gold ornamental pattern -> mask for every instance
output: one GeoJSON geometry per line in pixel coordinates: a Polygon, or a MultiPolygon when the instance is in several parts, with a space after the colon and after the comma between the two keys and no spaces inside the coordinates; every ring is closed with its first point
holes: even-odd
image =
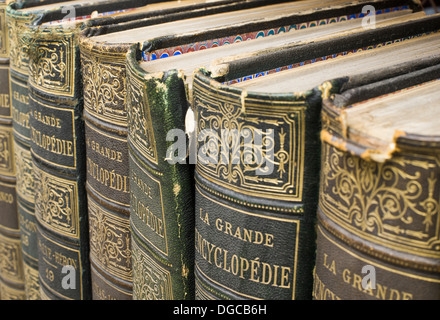
{"type": "Polygon", "coordinates": [[[367,161],[339,150],[325,143],[323,149],[320,200],[320,207],[327,217],[351,232],[364,239],[385,245],[393,249],[428,257],[440,258],[440,210],[439,159],[434,156],[397,155],[389,161],[382,163],[367,161]]]}
{"type": "Polygon", "coordinates": [[[0,235],[0,273],[2,278],[14,282],[24,282],[23,266],[22,259],[22,253],[20,243],[20,238],[13,239],[0,235]]]}
{"type": "Polygon", "coordinates": [[[75,65],[75,53],[74,55],[75,45],[74,34],[69,32],[57,34],[55,30],[50,33],[42,32],[38,35],[42,38],[36,39],[30,48],[29,56],[30,60],[29,67],[29,74],[30,72],[29,82],[32,86],[46,93],[56,95],[60,94],[69,97],[73,97],[74,93],[75,65]]]}
{"type": "Polygon", "coordinates": [[[36,166],[34,166],[35,200],[35,215],[39,222],[48,228],[66,236],[72,237],[78,240],[79,236],[79,222],[78,193],[77,186],[75,182],[59,178],[48,174],[36,166]]]}
{"type": "Polygon", "coordinates": [[[21,74],[28,75],[29,59],[29,49],[34,41],[35,38],[32,36],[32,32],[26,25],[33,17],[32,15],[26,16],[17,16],[8,13],[7,26],[8,24],[9,46],[9,53],[10,65],[11,69],[20,73],[21,74]]]}
{"type": "Polygon", "coordinates": [[[40,290],[39,279],[38,270],[29,266],[25,263],[24,266],[25,288],[25,289],[27,300],[40,300],[40,290]]]}
{"type": "Polygon", "coordinates": [[[198,142],[197,151],[207,155],[215,161],[203,161],[199,156],[197,162],[197,170],[200,175],[218,184],[244,194],[264,198],[291,201],[302,201],[305,133],[305,110],[304,103],[299,101],[283,101],[266,104],[258,100],[248,98],[243,102],[243,97],[229,93],[215,92],[205,89],[202,84],[194,82],[194,100],[193,105],[196,109],[198,142]],[[214,135],[205,135],[206,132],[214,132],[214,135]]]}
{"type": "Polygon", "coordinates": [[[0,283],[0,287],[1,297],[2,300],[26,300],[26,296],[24,290],[18,290],[12,287],[6,285],[2,283],[0,283]]]}
{"type": "Polygon", "coordinates": [[[133,300],[172,300],[173,298],[172,292],[171,273],[159,265],[147,254],[141,250],[135,241],[133,241],[133,278],[138,279],[133,284],[133,300]]]}
{"type": "Polygon", "coordinates": [[[12,128],[8,128],[2,127],[4,128],[0,128],[0,174],[8,176],[16,176],[14,153],[12,128]]]}
{"type": "Polygon", "coordinates": [[[8,46],[9,48],[8,41],[8,35],[6,17],[6,12],[5,8],[6,8],[5,4],[0,4],[0,57],[4,58],[8,58],[9,57],[9,53],[8,46]]]}
{"type": "Polygon", "coordinates": [[[123,61],[107,61],[102,58],[100,54],[88,53],[84,51],[81,54],[84,94],[84,107],[89,113],[102,120],[107,122],[125,127],[127,124],[127,113],[125,101],[126,97],[126,82],[125,67],[123,61]]]}
{"type": "Polygon", "coordinates": [[[131,75],[127,85],[127,98],[129,139],[130,141],[142,155],[152,162],[156,164],[158,163],[155,139],[148,101],[145,99],[146,95],[143,84],[136,77],[131,75]]]}
{"type": "Polygon", "coordinates": [[[35,195],[35,188],[33,174],[33,166],[32,161],[31,154],[29,149],[22,148],[19,144],[15,144],[15,151],[17,174],[16,173],[17,180],[16,184],[17,194],[22,198],[30,203],[34,203],[35,195]]]}
{"type": "Polygon", "coordinates": [[[90,198],[88,202],[89,208],[89,225],[90,251],[91,257],[107,271],[111,274],[127,281],[132,281],[132,262],[131,239],[128,219],[124,219],[103,209],[90,198]]]}

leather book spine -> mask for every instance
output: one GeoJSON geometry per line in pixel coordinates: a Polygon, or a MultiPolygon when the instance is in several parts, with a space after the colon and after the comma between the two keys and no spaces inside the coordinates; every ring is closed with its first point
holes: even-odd
{"type": "Polygon", "coordinates": [[[314,229],[318,190],[319,172],[319,90],[313,90],[304,95],[287,94],[283,95],[255,94],[223,85],[213,80],[208,72],[201,69],[195,75],[192,106],[195,112],[197,132],[197,160],[195,172],[196,190],[195,252],[196,299],[264,299],[269,300],[312,299],[312,272],[314,264],[314,229]]]}
{"type": "MultiPolygon", "coordinates": [[[[321,176],[318,215],[316,266],[314,274],[314,288],[313,297],[318,300],[345,299],[368,300],[436,300],[440,298],[439,237],[438,231],[440,206],[440,190],[438,182],[440,178],[440,165],[439,161],[440,147],[437,137],[421,137],[407,134],[396,139],[396,150],[387,161],[378,161],[368,155],[379,153],[373,148],[353,141],[347,136],[345,126],[340,120],[343,107],[336,107],[330,98],[324,101],[322,117],[323,129],[321,136],[323,145],[322,149],[321,176]]],[[[388,88],[395,88],[391,82],[388,88]]]]}
{"type": "Polygon", "coordinates": [[[168,161],[168,148],[174,143],[166,137],[172,129],[184,134],[180,143],[186,145],[184,121],[187,105],[184,82],[178,71],[172,71],[157,77],[152,77],[138,66],[139,57],[136,44],[128,52],[127,76],[128,137],[130,166],[130,220],[133,254],[133,298],[147,300],[151,299],[168,300],[194,300],[194,202],[193,173],[192,166],[168,161]]]}
{"type": "Polygon", "coordinates": [[[39,26],[35,28],[34,39],[29,54],[29,68],[30,144],[34,173],[35,195],[35,214],[37,221],[37,230],[39,265],[39,276],[42,296],[52,299],[67,299],[78,300],[91,299],[88,228],[85,183],[85,150],[84,127],[82,116],[82,101],[79,53],[77,42],[80,27],[57,28],[39,26]]]}
{"type": "Polygon", "coordinates": [[[30,150],[30,123],[29,118],[30,114],[28,90],[27,85],[29,58],[27,52],[27,45],[29,45],[30,32],[25,25],[33,18],[33,14],[20,14],[10,5],[7,9],[7,20],[9,35],[10,65],[10,75],[9,84],[10,88],[13,132],[15,147],[15,157],[17,172],[16,176],[18,211],[20,225],[21,239],[21,244],[23,252],[23,263],[25,278],[25,287],[27,300],[40,300],[40,293],[38,275],[38,252],[36,234],[36,222],[34,206],[35,204],[35,187],[33,181],[33,168],[30,150]]]}
{"type": "Polygon", "coordinates": [[[84,110],[87,163],[87,184],[90,238],[90,256],[92,267],[92,286],[94,299],[132,299],[132,247],[129,227],[130,199],[128,146],[127,141],[127,116],[125,100],[126,92],[125,57],[127,46],[121,45],[116,47],[96,44],[92,39],[82,37],[80,43],[84,93],[84,110]]]}
{"type": "Polygon", "coordinates": [[[16,187],[16,172],[14,140],[13,136],[11,102],[9,88],[9,72],[10,68],[8,38],[8,33],[6,19],[6,4],[3,0],[0,4],[0,36],[2,40],[0,43],[0,153],[0,295],[3,300],[25,300],[23,258],[21,246],[16,187]]]}

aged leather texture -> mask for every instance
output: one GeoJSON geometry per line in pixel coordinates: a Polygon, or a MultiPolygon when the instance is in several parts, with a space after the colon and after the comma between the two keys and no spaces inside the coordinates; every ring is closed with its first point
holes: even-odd
{"type": "Polygon", "coordinates": [[[385,70],[379,82],[374,74],[360,79],[337,79],[328,83],[334,92],[323,103],[323,139],[321,171],[326,173],[322,176],[319,202],[316,268],[314,276],[314,299],[323,300],[328,299],[437,300],[440,296],[440,276],[438,246],[438,219],[440,210],[438,181],[440,171],[438,159],[440,151],[439,137],[407,134],[397,137],[395,150],[386,161],[377,161],[374,155],[380,152],[373,147],[352,141],[340,120],[342,111],[354,101],[358,102],[438,78],[438,68],[430,67],[429,61],[436,67],[437,58],[433,56],[432,60],[413,61],[426,67],[407,73],[403,68],[400,75],[385,70]],[[374,282],[374,288],[366,285],[364,278],[374,272],[374,279],[366,277],[374,282]]]}
{"type": "MultiPolygon", "coordinates": [[[[67,14],[60,9],[42,12],[33,12],[28,19],[17,19],[17,29],[24,30],[20,20],[33,21],[32,26],[26,29],[21,40],[15,47],[19,58],[15,64],[17,77],[28,81],[29,115],[29,139],[34,173],[35,199],[35,214],[37,221],[37,235],[39,252],[39,276],[41,283],[41,294],[43,299],[92,299],[89,253],[89,238],[86,181],[85,130],[82,115],[83,108],[82,79],[78,39],[80,32],[86,28],[86,23],[78,23],[73,26],[58,28],[42,23],[61,19],[67,14]],[[70,273],[64,266],[73,268],[70,273]],[[70,282],[65,281],[70,274],[70,282]]],[[[76,15],[90,15],[92,11],[107,12],[141,6],[147,2],[131,1],[109,1],[98,4],[76,6],[76,15]]]]}
{"type": "Polygon", "coordinates": [[[222,86],[200,69],[195,76],[192,107],[195,111],[198,131],[198,152],[207,153],[212,157],[221,155],[223,161],[205,161],[198,158],[195,171],[196,191],[196,253],[195,262],[197,290],[196,296],[199,300],[210,295],[220,299],[266,299],[270,300],[311,299],[312,270],[314,265],[314,229],[319,177],[319,90],[303,95],[289,94],[273,96],[248,93],[226,86],[222,86]],[[236,134],[220,138],[223,130],[237,130],[236,134]],[[204,133],[206,129],[214,131],[215,139],[211,141],[204,133]],[[258,132],[263,132],[259,143],[257,138],[258,132]],[[249,135],[251,140],[240,140],[249,135]]]}
{"type": "Polygon", "coordinates": [[[12,126],[12,119],[11,100],[9,90],[9,78],[10,68],[8,38],[8,34],[6,22],[6,6],[4,0],[0,4],[0,36],[2,40],[0,44],[0,152],[0,295],[2,300],[22,300],[26,299],[24,284],[24,274],[19,225],[17,192],[16,189],[17,184],[14,141],[12,126]]]}
{"type": "Polygon", "coordinates": [[[134,299],[194,299],[194,197],[192,165],[166,162],[168,148],[172,145],[173,141],[167,141],[167,133],[173,129],[179,129],[184,133],[184,121],[186,109],[186,98],[184,86],[178,72],[171,72],[159,78],[144,79],[145,72],[137,66],[137,52],[135,44],[128,55],[127,80],[128,135],[130,165],[130,223],[133,242],[133,277],[134,281],[133,294],[134,299]],[[153,289],[156,281],[166,290],[162,292],[153,289]]]}

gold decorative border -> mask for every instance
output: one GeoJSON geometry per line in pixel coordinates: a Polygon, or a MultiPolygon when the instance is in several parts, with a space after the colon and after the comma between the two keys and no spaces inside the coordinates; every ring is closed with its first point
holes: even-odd
{"type": "MultiPolygon", "coordinates": [[[[280,158],[278,172],[286,179],[285,183],[280,179],[266,177],[248,176],[250,182],[242,181],[236,184],[229,182],[229,178],[221,178],[219,172],[221,168],[221,162],[216,166],[203,165],[198,161],[196,169],[201,176],[212,182],[236,192],[251,196],[257,196],[267,199],[272,199],[288,201],[302,201],[303,195],[304,164],[305,150],[305,104],[301,101],[270,101],[273,105],[269,106],[256,99],[246,98],[244,102],[242,96],[219,89],[215,93],[201,81],[194,81],[194,94],[195,108],[211,109],[208,105],[216,106],[217,113],[220,113],[219,103],[229,110],[234,108],[236,116],[240,118],[240,122],[248,122],[256,124],[254,128],[259,129],[263,121],[272,128],[278,128],[283,124],[289,126],[289,132],[276,132],[279,136],[281,142],[288,141],[289,145],[285,148],[283,144],[279,148],[280,158]],[[276,119],[265,120],[265,116],[269,116],[276,119]],[[245,107],[244,113],[236,113],[242,111],[245,107]]],[[[233,113],[229,112],[225,117],[239,128],[240,126],[235,118],[231,119],[233,113]]],[[[241,177],[246,177],[245,171],[236,164],[234,168],[241,177]]],[[[200,121],[199,110],[196,111],[198,126],[200,121]]],[[[215,121],[219,122],[223,120],[216,117],[215,121]]]]}
{"type": "MultiPolygon", "coordinates": [[[[56,247],[64,248],[68,251],[72,252],[77,253],[78,261],[78,270],[82,270],[83,267],[81,263],[81,253],[79,250],[75,250],[66,246],[61,243],[63,242],[56,242],[40,232],[38,236],[43,238],[49,242],[51,242],[56,247]]],[[[42,276],[42,272],[43,272],[41,267],[39,267],[39,279],[42,284],[44,284],[47,289],[48,290],[58,295],[67,300],[72,300],[72,298],[70,298],[54,290],[44,281],[44,277],[42,276]]],[[[84,295],[83,280],[83,272],[78,272],[80,278],[79,282],[81,287],[76,289],[80,291],[80,299],[82,300],[84,295]]],[[[43,297],[49,297],[45,294],[43,294],[42,287],[40,284],[40,293],[43,300],[43,297]]],[[[45,262],[52,267],[54,267],[52,264],[47,261],[45,262]]],[[[43,259],[45,259],[44,256],[43,259]]]]}
{"type": "Polygon", "coordinates": [[[79,239],[80,234],[79,225],[79,216],[78,189],[77,182],[63,179],[49,174],[34,165],[34,178],[36,194],[35,195],[35,215],[39,223],[47,228],[65,236],[79,239]]]}
{"type": "Polygon", "coordinates": [[[84,95],[84,108],[95,117],[106,122],[124,127],[127,127],[127,112],[126,95],[127,97],[126,82],[125,55],[116,57],[110,56],[104,52],[95,52],[91,53],[82,48],[81,55],[84,95]],[[118,106],[123,108],[115,110],[106,105],[118,106]]]}
{"type": "Polygon", "coordinates": [[[24,283],[23,262],[20,238],[16,238],[6,237],[0,233],[0,273],[2,278],[8,280],[12,282],[19,282],[24,283]]]}
{"type": "Polygon", "coordinates": [[[426,257],[439,258],[440,240],[440,205],[438,195],[439,189],[436,186],[438,182],[434,169],[439,167],[439,159],[435,156],[419,154],[417,158],[405,156],[396,156],[386,163],[378,163],[367,161],[339,150],[325,143],[322,147],[322,165],[321,186],[319,206],[324,214],[335,223],[362,239],[408,253],[426,257]],[[417,216],[424,221],[425,227],[431,229],[431,235],[419,228],[413,230],[409,228],[417,216]],[[421,177],[427,177],[428,189],[422,192],[420,181],[421,177]],[[411,173],[404,169],[411,166],[419,168],[417,172],[411,173]],[[426,206],[425,211],[418,210],[415,206],[426,206]],[[398,205],[402,206],[399,211],[395,211],[398,205]],[[383,203],[387,199],[387,208],[383,203]],[[436,188],[437,195],[433,194],[436,188]],[[387,183],[395,186],[390,187],[387,183]]]}
{"type": "Polygon", "coordinates": [[[132,249],[133,251],[133,299],[136,300],[140,299],[145,300],[173,300],[173,293],[171,277],[171,273],[167,270],[159,265],[154,259],[140,249],[136,241],[133,241],[132,249]],[[152,281],[154,285],[150,285],[152,281]]]}
{"type": "Polygon", "coordinates": [[[132,243],[129,226],[129,222],[128,218],[122,218],[106,210],[89,197],[88,202],[89,216],[90,254],[95,262],[100,264],[102,268],[112,275],[130,282],[132,281],[132,260],[131,243],[132,243]]]}
{"type": "Polygon", "coordinates": [[[75,93],[75,75],[76,71],[75,64],[76,36],[75,31],[64,33],[57,33],[57,31],[53,31],[49,34],[42,33],[43,38],[36,39],[35,43],[31,46],[31,50],[29,68],[29,85],[47,94],[56,95],[61,95],[69,97],[73,97],[75,93]]]}

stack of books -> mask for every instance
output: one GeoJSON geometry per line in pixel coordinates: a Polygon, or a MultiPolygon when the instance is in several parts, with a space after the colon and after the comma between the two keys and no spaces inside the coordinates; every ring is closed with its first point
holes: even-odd
{"type": "Polygon", "coordinates": [[[437,128],[440,99],[440,14],[426,14],[419,2],[408,0],[334,0],[330,1],[204,0],[159,1],[112,0],[76,1],[32,0],[0,3],[0,300],[209,300],[440,299],[440,135],[437,128]]]}

